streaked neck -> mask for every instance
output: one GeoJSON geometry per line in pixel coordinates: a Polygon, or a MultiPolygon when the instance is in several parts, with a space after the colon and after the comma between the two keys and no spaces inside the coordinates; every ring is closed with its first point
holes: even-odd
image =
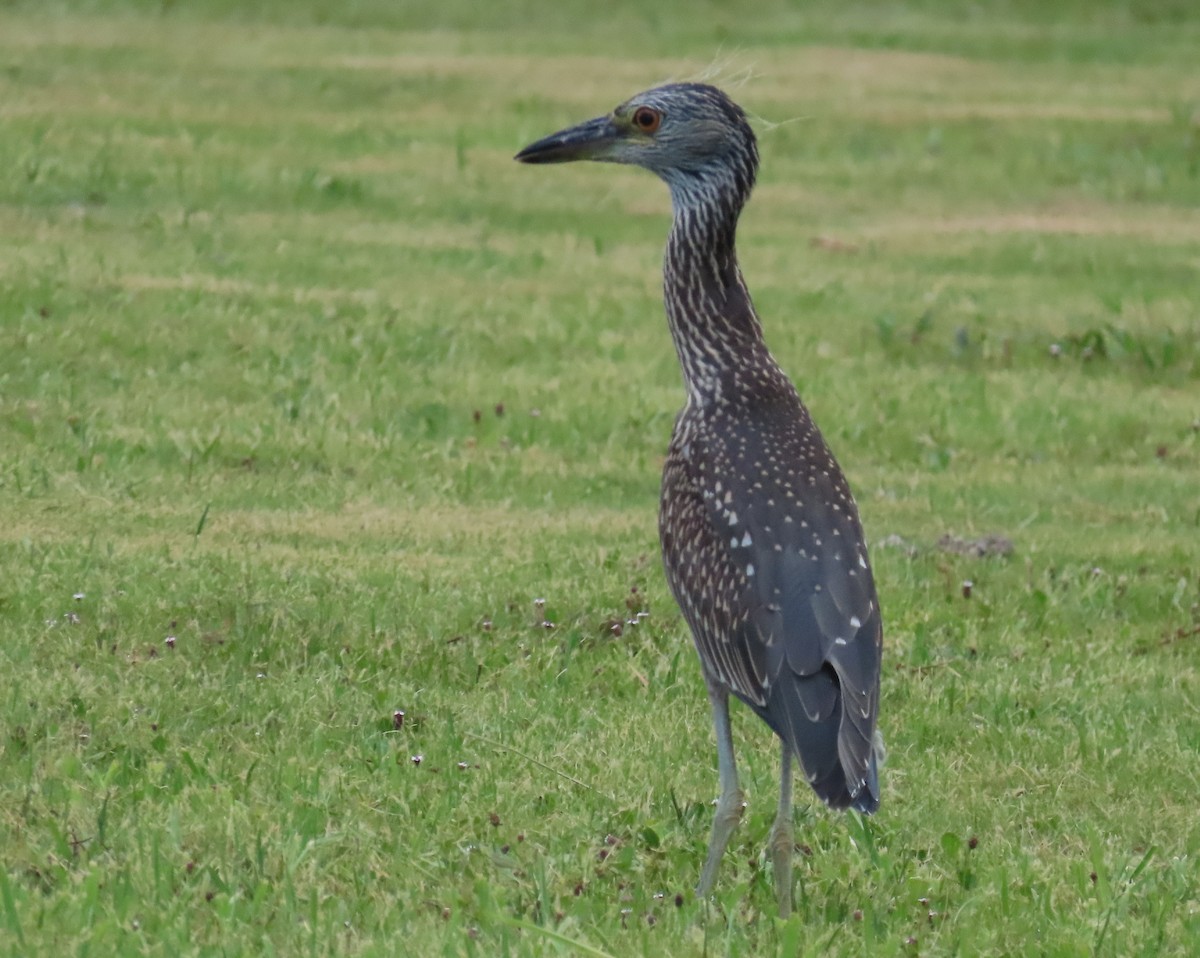
{"type": "Polygon", "coordinates": [[[737,262],[735,246],[737,222],[745,198],[731,182],[714,184],[692,183],[676,184],[669,180],[675,214],[664,257],[664,297],[668,321],[690,399],[704,404],[720,398],[748,367],[767,363],[774,366],[764,341],[761,326],[737,262]]]}

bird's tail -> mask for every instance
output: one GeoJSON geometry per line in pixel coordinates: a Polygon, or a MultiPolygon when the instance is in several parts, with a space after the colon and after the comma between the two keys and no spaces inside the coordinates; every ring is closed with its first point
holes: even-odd
{"type": "Polygon", "coordinates": [[[880,803],[879,769],[886,764],[887,753],[882,734],[877,728],[873,735],[871,752],[868,764],[866,785],[851,802],[851,807],[864,814],[872,814],[877,811],[880,803]]]}
{"type": "Polygon", "coordinates": [[[834,809],[853,808],[864,814],[874,813],[879,807],[880,790],[878,772],[887,756],[882,737],[877,729],[868,743],[852,723],[843,721],[843,702],[833,670],[828,668],[809,676],[794,675],[775,683],[764,706],[753,708],[790,747],[799,760],[806,778],[818,797],[834,809]]]}

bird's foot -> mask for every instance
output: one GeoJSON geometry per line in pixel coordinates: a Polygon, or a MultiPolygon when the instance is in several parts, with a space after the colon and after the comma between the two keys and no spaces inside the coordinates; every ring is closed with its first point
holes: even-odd
{"type": "Polygon", "coordinates": [[[768,847],[772,862],[774,881],[780,916],[785,919],[790,916],[792,905],[792,866],[794,851],[794,836],[790,816],[786,819],[780,817],[776,819],[769,836],[768,847]]]}
{"type": "Polygon", "coordinates": [[[717,803],[707,857],[696,891],[697,897],[707,897],[713,887],[720,862],[729,840],[747,808],[741,788],[722,794],[717,803]]]}

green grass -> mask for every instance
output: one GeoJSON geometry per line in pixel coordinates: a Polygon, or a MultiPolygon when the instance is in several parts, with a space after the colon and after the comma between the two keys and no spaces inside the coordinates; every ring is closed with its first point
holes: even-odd
{"type": "Polygon", "coordinates": [[[1187,2],[814,4],[550,3],[113,3],[0,3],[0,953],[15,955],[1195,955],[1200,944],[1200,268],[1200,21],[1187,2]],[[773,810],[777,757],[767,729],[739,708],[734,731],[751,805],[724,863],[713,905],[693,899],[717,785],[708,709],[689,640],[662,579],[654,527],[659,465],[681,392],[656,278],[670,210],[663,186],[628,168],[520,168],[510,158],[521,145],[664,78],[713,69],[759,121],[764,170],[742,230],[742,263],[778,358],[797,381],[853,483],[871,542],[885,617],[884,729],[890,749],[882,811],[870,821],[830,814],[798,794],[796,915],[780,923],[762,851],[773,810]],[[974,558],[938,550],[941,535],[1010,537],[1011,557],[974,558]]]}

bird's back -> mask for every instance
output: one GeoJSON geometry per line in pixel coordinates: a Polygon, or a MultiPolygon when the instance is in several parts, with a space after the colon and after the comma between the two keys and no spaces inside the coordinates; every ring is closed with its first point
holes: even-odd
{"type": "Polygon", "coordinates": [[[707,403],[691,399],[677,420],[664,471],[659,526],[669,584],[692,630],[706,673],[751,706],[796,753],[814,790],[833,807],[875,811],[879,797],[874,740],[878,704],[881,646],[880,613],[857,510],[841,471],[794,389],[768,354],[761,361],[722,382],[707,403]]]}

